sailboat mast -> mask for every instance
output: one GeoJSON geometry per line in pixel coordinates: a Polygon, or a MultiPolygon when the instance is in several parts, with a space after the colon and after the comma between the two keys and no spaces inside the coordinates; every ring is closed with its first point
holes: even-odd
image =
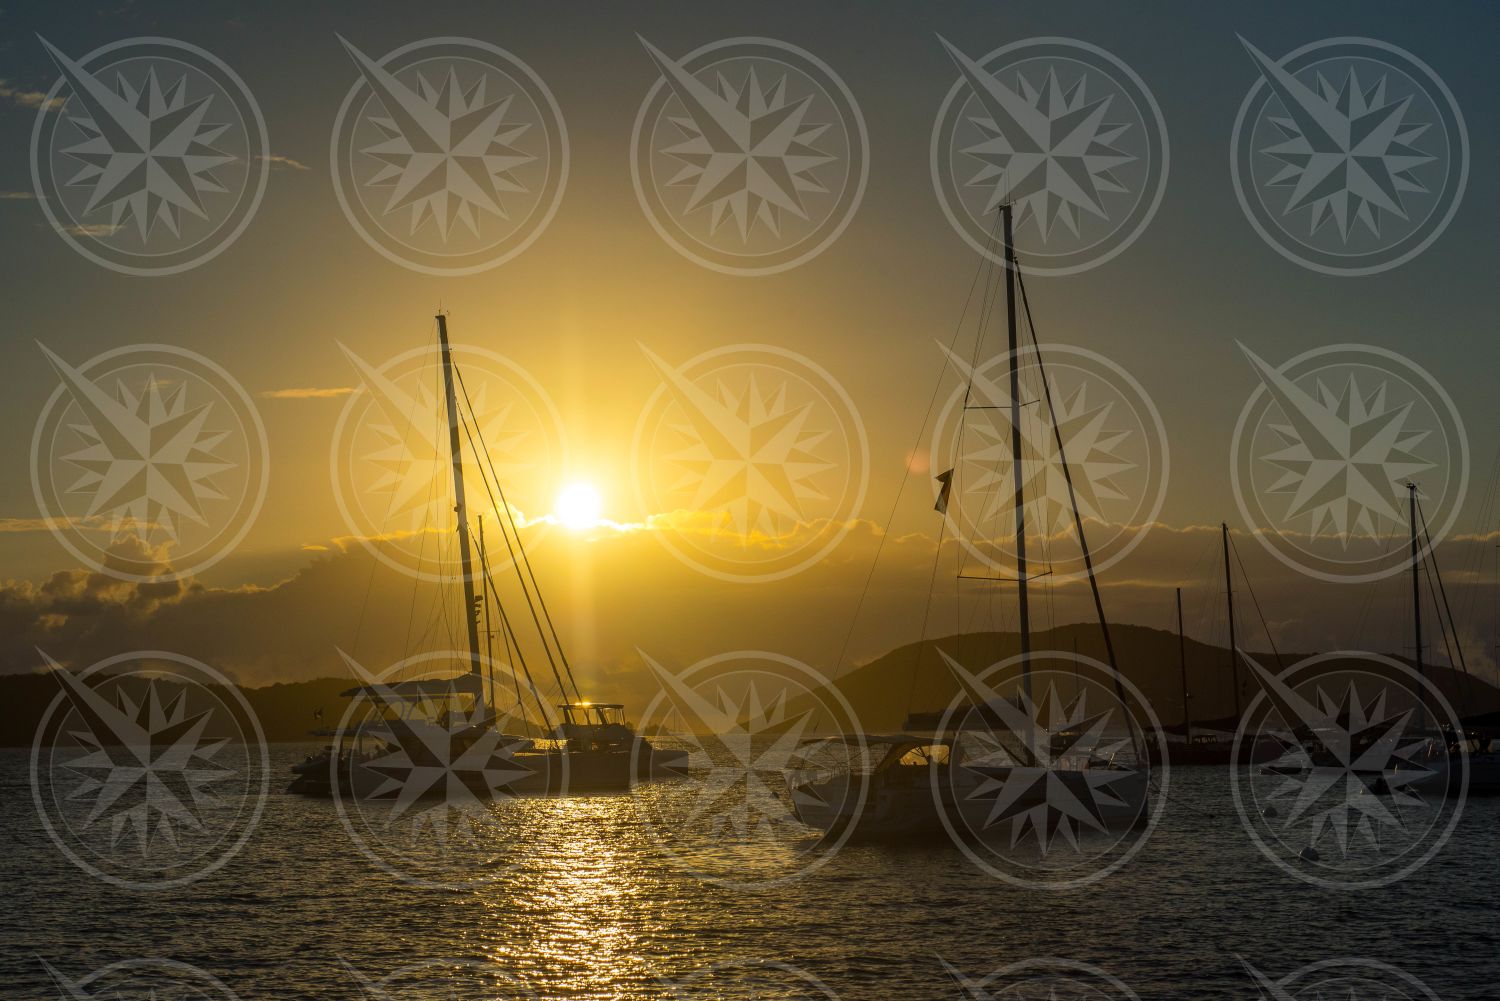
{"type": "Polygon", "coordinates": [[[1186,663],[1181,588],[1177,587],[1176,592],[1177,629],[1179,645],[1179,660],[1184,718],[1184,736],[1186,741],[1190,743],[1192,738],[1191,731],[1192,722],[1186,663]]]}
{"type": "Polygon", "coordinates": [[[465,614],[470,670],[482,682],[482,669],[478,632],[478,612],[475,599],[474,574],[468,525],[460,439],[460,419],[457,405],[450,347],[448,338],[445,314],[439,313],[436,317],[438,326],[446,403],[449,422],[449,438],[454,488],[454,499],[465,602],[465,614]]]}
{"type": "MultiPolygon", "coordinates": [[[[477,602],[483,614],[483,630],[485,650],[485,673],[488,684],[490,703],[492,707],[498,703],[495,694],[493,643],[494,632],[491,625],[490,612],[490,605],[482,589],[477,602]]],[[[479,516],[476,520],[478,529],[478,551],[480,566],[481,580],[488,580],[487,556],[485,547],[483,518],[479,516]]]]}
{"type": "Polygon", "coordinates": [[[1016,298],[1016,261],[1013,234],[1013,205],[1008,202],[1001,206],[1006,274],[1007,325],[1009,342],[1009,372],[1010,414],[1015,516],[1015,547],[1017,567],[1019,638],[1024,692],[1030,698],[1031,682],[1029,658],[1031,643],[1027,581],[1026,530],[1025,521],[1019,361],[1016,298]]]}
{"type": "MultiPolygon", "coordinates": [[[[1419,678],[1425,680],[1420,589],[1420,567],[1417,500],[1417,484],[1409,481],[1406,485],[1409,492],[1410,539],[1415,660],[1415,665],[1419,678]]],[[[1424,693],[1418,692],[1418,733],[1425,732],[1427,724],[1427,712],[1424,693]]]]}
{"type": "Polygon", "coordinates": [[[1227,523],[1221,523],[1221,531],[1225,574],[1228,627],[1229,654],[1231,662],[1231,675],[1233,690],[1234,714],[1237,720],[1242,713],[1239,668],[1240,653],[1237,648],[1229,538],[1227,523]]]}

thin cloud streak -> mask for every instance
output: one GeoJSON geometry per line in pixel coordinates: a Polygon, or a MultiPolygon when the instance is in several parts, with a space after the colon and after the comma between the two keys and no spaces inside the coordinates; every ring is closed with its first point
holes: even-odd
{"type": "Polygon", "coordinates": [[[354,393],[354,387],[296,387],[261,391],[258,395],[263,398],[270,399],[319,399],[340,398],[354,393]]]}
{"type": "Polygon", "coordinates": [[[7,80],[0,78],[0,100],[7,100],[19,107],[49,111],[60,109],[65,102],[65,98],[53,98],[49,100],[46,93],[38,91],[21,89],[11,86],[7,80]]]}

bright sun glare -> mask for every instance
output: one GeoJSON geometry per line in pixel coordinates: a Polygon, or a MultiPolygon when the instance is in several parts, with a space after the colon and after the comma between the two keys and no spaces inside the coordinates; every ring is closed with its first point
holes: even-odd
{"type": "Polygon", "coordinates": [[[602,507],[601,497],[597,489],[590,483],[578,482],[570,485],[563,489],[556,499],[554,512],[559,522],[570,529],[581,530],[593,527],[599,524],[602,507]]]}

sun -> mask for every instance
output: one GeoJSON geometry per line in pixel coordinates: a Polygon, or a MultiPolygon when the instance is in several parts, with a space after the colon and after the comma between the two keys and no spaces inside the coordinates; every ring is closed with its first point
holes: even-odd
{"type": "Polygon", "coordinates": [[[584,482],[576,482],[567,486],[559,493],[554,506],[554,514],[558,521],[566,527],[575,530],[583,530],[599,525],[602,508],[602,500],[599,492],[592,484],[584,482]]]}

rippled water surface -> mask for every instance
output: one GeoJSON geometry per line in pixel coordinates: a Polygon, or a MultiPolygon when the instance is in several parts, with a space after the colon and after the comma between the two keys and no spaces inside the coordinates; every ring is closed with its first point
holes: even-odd
{"type": "MultiPolygon", "coordinates": [[[[8,902],[0,914],[0,980],[5,998],[56,998],[40,960],[78,974],[131,957],[171,957],[211,971],[241,998],[361,998],[359,975],[374,983],[419,961],[487,962],[513,979],[516,997],[645,999],[675,996],[669,986],[724,961],[775,961],[806,970],[842,999],[960,998],[942,962],[976,977],[1024,958],[1055,957],[1095,964],[1124,981],[1144,999],[1258,998],[1239,956],[1275,977],[1317,960],[1351,956],[1380,958],[1416,975],[1446,1001],[1500,997],[1500,914],[1495,907],[1500,799],[1472,800],[1447,847],[1415,875],[1385,888],[1353,892],[1314,888],[1289,876],[1263,857],[1239,824],[1225,769],[1176,769],[1164,818],[1142,851],[1118,872],[1098,884],[1065,892],[1020,888],[986,876],[945,840],[905,847],[848,846],[805,877],[755,889],[709,883],[688,872],[682,858],[713,859],[714,844],[663,851],[663,835],[636,797],[670,795],[659,787],[634,794],[504,803],[504,825],[481,856],[467,856],[451,887],[413,886],[392,876],[351,840],[332,803],[280,794],[281,778],[307,748],[275,747],[273,792],[252,838],[232,862],[198,882],[167,891],[126,891],[90,878],[60,853],[40,822],[29,791],[28,751],[0,751],[0,829],[8,902]]],[[[389,996],[447,998],[448,992],[415,978],[389,996]]],[[[799,847],[761,861],[769,873],[794,864],[799,847]]],[[[816,997],[788,986],[760,997],[816,997]]],[[[736,996],[720,985],[685,996],[736,996]]]]}

